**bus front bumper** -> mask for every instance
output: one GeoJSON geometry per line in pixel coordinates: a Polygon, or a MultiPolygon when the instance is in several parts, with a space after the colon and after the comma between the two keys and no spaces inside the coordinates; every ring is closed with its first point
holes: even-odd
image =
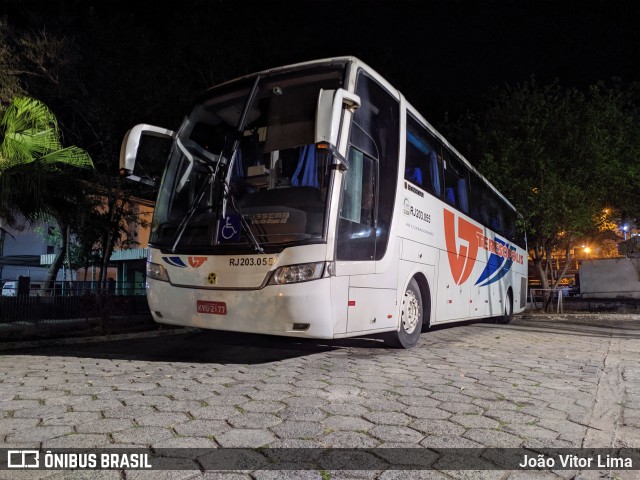
{"type": "Polygon", "coordinates": [[[287,336],[330,339],[334,337],[331,307],[331,288],[330,277],[316,280],[286,285],[270,285],[258,290],[220,290],[177,287],[161,281],[147,279],[147,297],[154,320],[159,323],[229,331],[287,336]]]}

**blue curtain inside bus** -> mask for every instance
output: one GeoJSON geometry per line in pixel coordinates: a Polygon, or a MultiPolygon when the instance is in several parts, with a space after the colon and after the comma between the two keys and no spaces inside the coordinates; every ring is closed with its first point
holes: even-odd
{"type": "Polygon", "coordinates": [[[315,145],[306,145],[300,148],[300,155],[297,167],[291,179],[291,184],[294,186],[307,186],[319,188],[319,183],[317,173],[317,166],[315,145]]]}

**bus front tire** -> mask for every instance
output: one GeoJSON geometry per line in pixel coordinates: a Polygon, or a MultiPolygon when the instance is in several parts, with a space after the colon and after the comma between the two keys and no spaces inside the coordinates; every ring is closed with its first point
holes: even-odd
{"type": "Polygon", "coordinates": [[[406,349],[414,347],[417,343],[422,329],[424,311],[422,298],[418,284],[415,279],[411,279],[405,291],[402,302],[399,331],[390,332],[384,336],[385,343],[393,347],[406,349]]]}

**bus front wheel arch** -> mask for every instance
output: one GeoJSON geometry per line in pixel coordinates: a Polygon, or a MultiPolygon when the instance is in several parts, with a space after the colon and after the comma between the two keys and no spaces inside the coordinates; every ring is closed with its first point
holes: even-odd
{"type": "Polygon", "coordinates": [[[414,276],[409,282],[402,297],[400,308],[400,322],[398,330],[384,334],[384,342],[393,347],[406,349],[414,347],[418,342],[422,329],[425,310],[422,289],[414,276]]]}

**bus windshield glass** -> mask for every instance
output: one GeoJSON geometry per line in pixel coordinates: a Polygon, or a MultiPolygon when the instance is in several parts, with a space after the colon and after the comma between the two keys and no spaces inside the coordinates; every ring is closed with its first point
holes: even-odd
{"type": "Polygon", "coordinates": [[[258,79],[256,91],[251,94],[256,78],[247,78],[213,89],[198,102],[179,130],[170,154],[157,201],[150,242],[156,247],[187,251],[229,250],[259,245],[269,247],[323,241],[325,237],[325,219],[332,178],[331,157],[317,149],[315,142],[316,109],[320,90],[333,90],[343,86],[344,65],[330,65],[275,73],[258,79]],[[241,124],[243,111],[246,115],[241,124]]]}

